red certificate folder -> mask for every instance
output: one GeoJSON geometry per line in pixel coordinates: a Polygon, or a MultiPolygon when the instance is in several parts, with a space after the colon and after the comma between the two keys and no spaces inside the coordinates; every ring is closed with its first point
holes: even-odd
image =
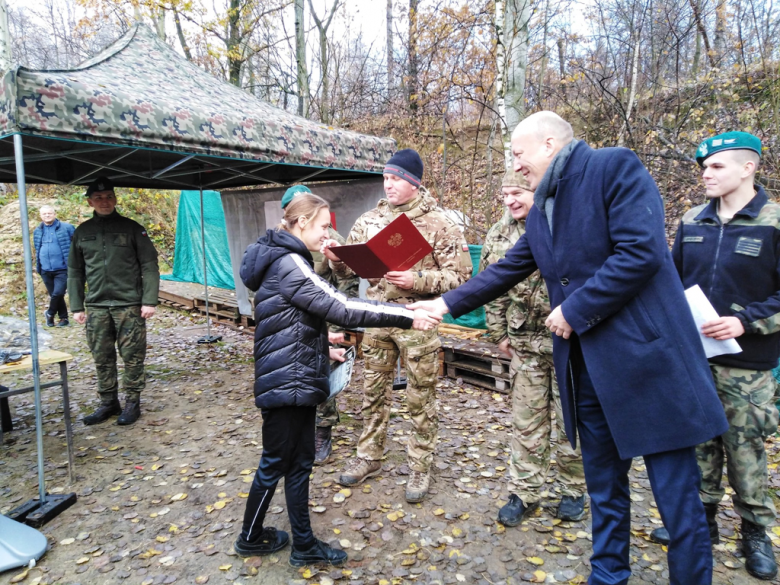
{"type": "Polygon", "coordinates": [[[382,278],[389,271],[402,271],[410,269],[423,257],[432,252],[433,248],[415,227],[405,214],[401,214],[366,243],[340,246],[332,248],[333,253],[359,276],[368,279],[382,278]]]}

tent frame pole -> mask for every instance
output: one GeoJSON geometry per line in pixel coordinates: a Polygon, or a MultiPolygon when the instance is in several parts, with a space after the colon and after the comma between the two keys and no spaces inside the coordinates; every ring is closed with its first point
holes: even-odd
{"type": "Polygon", "coordinates": [[[14,134],[14,146],[20,214],[23,240],[23,248],[30,337],[34,393],[34,402],[36,422],[36,433],[38,468],[39,496],[41,504],[46,503],[43,445],[41,393],[40,371],[37,330],[36,310],[33,279],[32,258],[28,212],[22,138],[21,134],[14,134]]]}
{"type": "Polygon", "coordinates": [[[222,336],[213,336],[211,333],[209,309],[209,298],[207,278],[207,261],[205,239],[205,222],[203,190],[201,178],[199,173],[199,187],[201,223],[201,237],[203,257],[204,283],[204,292],[207,326],[207,335],[198,340],[198,344],[208,344],[217,342],[221,340],[222,336]]]}

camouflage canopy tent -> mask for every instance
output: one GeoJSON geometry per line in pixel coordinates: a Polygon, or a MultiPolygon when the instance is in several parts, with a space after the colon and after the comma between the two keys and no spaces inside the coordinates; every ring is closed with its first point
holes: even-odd
{"type": "Polygon", "coordinates": [[[217,189],[255,185],[283,186],[313,178],[324,181],[381,177],[384,163],[396,149],[394,141],[331,128],[278,109],[205,72],[176,53],[145,26],[137,23],[121,38],[94,57],[71,70],[34,70],[17,66],[4,73],[0,82],[0,182],[16,182],[19,188],[33,362],[39,453],[39,490],[44,501],[41,421],[40,417],[40,383],[26,189],[26,182],[65,185],[86,185],[99,175],[108,175],[117,187],[168,189],[217,189]]]}

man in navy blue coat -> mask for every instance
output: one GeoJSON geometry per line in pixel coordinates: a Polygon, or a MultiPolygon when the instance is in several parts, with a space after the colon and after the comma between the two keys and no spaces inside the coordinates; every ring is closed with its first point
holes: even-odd
{"type": "Polygon", "coordinates": [[[571,126],[553,112],[539,112],[523,120],[513,132],[514,169],[524,175],[535,192],[534,205],[527,219],[527,231],[504,258],[462,286],[439,299],[412,304],[441,314],[461,315],[501,295],[539,268],[548,287],[553,310],[546,323],[554,335],[554,362],[559,383],[567,434],[574,445],[579,435],[592,514],[593,548],[589,585],[627,584],[629,577],[630,498],[628,476],[632,457],[643,456],[658,509],[671,537],[668,556],[671,585],[708,585],[712,578],[712,553],[704,511],[699,495],[699,476],[694,446],[723,433],[728,426],[710,374],[705,354],[665,239],[662,199],[652,178],[633,152],[622,148],[593,149],[573,137],[571,126]]]}

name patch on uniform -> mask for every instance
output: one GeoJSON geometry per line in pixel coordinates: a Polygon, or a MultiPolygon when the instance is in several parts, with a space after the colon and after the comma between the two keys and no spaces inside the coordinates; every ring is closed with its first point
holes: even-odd
{"type": "Polygon", "coordinates": [[[97,238],[97,236],[85,236],[80,239],[83,241],[87,241],[96,240],[97,238]]]}
{"type": "Polygon", "coordinates": [[[735,253],[742,254],[754,257],[758,257],[760,254],[762,244],[762,240],[753,238],[744,237],[740,237],[735,248],[735,253]]]}
{"type": "Polygon", "coordinates": [[[702,236],[687,236],[683,238],[683,243],[699,243],[704,241],[704,237],[702,236]]]}

